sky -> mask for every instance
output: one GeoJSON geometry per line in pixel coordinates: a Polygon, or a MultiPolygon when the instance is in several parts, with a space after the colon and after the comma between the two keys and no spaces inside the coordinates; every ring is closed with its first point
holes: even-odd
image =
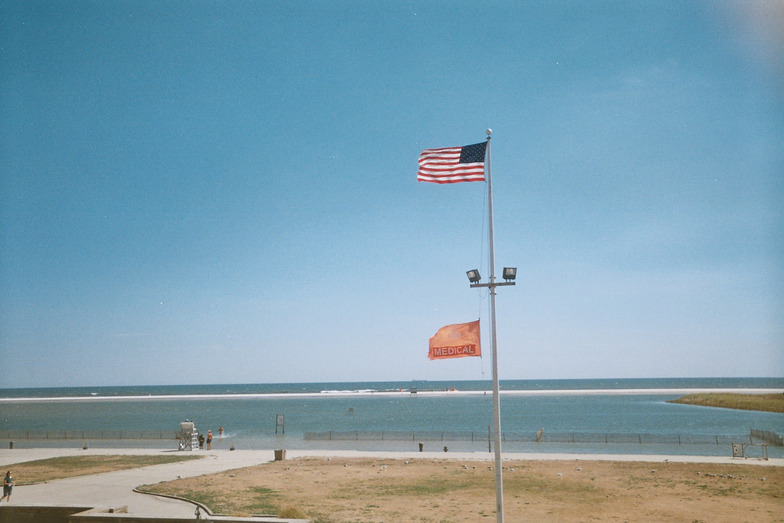
{"type": "Polygon", "coordinates": [[[478,267],[486,282],[490,272],[486,182],[437,184],[416,182],[417,160],[422,149],[481,143],[490,127],[496,271],[517,266],[517,285],[497,289],[498,364],[500,380],[671,377],[783,377],[784,373],[784,6],[780,1],[348,1],[0,0],[0,388],[117,385],[491,379],[489,294],[486,289],[470,289],[464,271],[478,267]],[[443,325],[481,320],[484,357],[429,361],[428,340],[443,325]]]}

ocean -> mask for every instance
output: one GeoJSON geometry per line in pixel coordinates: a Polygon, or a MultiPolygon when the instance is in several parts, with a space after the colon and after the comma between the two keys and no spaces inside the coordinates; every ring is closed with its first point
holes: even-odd
{"type": "MultiPolygon", "coordinates": [[[[488,431],[492,424],[492,398],[490,381],[408,381],[392,382],[246,384],[68,388],[0,389],[0,440],[13,441],[17,448],[37,446],[106,446],[178,448],[175,433],[184,419],[192,420],[201,434],[210,429],[215,436],[213,448],[270,449],[301,449],[416,450],[421,443],[424,450],[489,451],[488,431]],[[224,428],[223,437],[218,437],[219,426],[224,428]]],[[[513,452],[618,453],[732,455],[731,442],[744,442],[749,456],[766,452],[771,457],[784,457],[784,448],[749,435],[752,430],[784,435],[784,414],[700,407],[667,403],[690,390],[721,389],[784,391],[784,378],[681,378],[675,379],[563,380],[501,380],[501,405],[502,451],[513,452]],[[542,435],[537,443],[536,432],[542,430],[542,435]]]]}

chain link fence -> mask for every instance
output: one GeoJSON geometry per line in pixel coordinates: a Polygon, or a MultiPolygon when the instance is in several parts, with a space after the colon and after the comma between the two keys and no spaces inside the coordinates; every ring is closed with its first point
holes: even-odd
{"type": "MultiPolygon", "coordinates": [[[[754,443],[753,438],[764,439],[752,432],[745,434],[727,434],[719,435],[697,434],[612,433],[573,432],[502,432],[502,441],[507,442],[574,443],[601,444],[635,444],[644,445],[649,444],[682,445],[692,444],[699,445],[711,444],[720,445],[736,442],[754,443]]],[[[304,438],[308,441],[410,441],[477,442],[488,441],[490,435],[486,432],[456,431],[328,431],[324,432],[306,432],[304,438]]]]}
{"type": "MultiPolygon", "coordinates": [[[[710,444],[721,445],[736,442],[746,442],[750,444],[763,441],[774,446],[784,446],[783,438],[774,432],[752,429],[746,434],[722,434],[718,435],[700,434],[613,433],[585,432],[502,432],[502,442],[576,443],[599,444],[630,444],[701,445],[710,444]]],[[[322,432],[306,432],[303,437],[307,441],[387,441],[391,442],[422,441],[465,442],[487,442],[490,438],[489,432],[465,431],[326,431],[322,432]]],[[[0,439],[19,440],[178,440],[178,432],[173,430],[159,431],[84,431],[72,430],[50,431],[18,430],[0,430],[0,439]]]]}
{"type": "Polygon", "coordinates": [[[60,431],[37,431],[15,430],[5,430],[0,432],[0,439],[33,440],[177,440],[177,431],[77,431],[62,430],[60,431]]]}

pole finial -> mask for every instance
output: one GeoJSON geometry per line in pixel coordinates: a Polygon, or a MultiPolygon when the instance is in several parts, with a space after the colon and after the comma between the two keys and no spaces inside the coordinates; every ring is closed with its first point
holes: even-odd
{"type": "Polygon", "coordinates": [[[486,131],[487,136],[488,136],[489,138],[492,133],[492,129],[488,128],[486,131]]]}

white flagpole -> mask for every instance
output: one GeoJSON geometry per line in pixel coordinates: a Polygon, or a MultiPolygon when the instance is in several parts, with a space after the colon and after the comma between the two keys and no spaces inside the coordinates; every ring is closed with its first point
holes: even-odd
{"type": "Polygon", "coordinates": [[[492,366],[493,392],[493,411],[494,435],[496,503],[497,523],[503,523],[504,519],[503,508],[503,488],[501,442],[500,413],[500,403],[496,331],[496,289],[495,278],[494,243],[491,161],[490,150],[490,143],[492,130],[488,128],[486,153],[487,159],[486,168],[488,187],[489,234],[490,268],[490,284],[491,328],[492,366]]]}

